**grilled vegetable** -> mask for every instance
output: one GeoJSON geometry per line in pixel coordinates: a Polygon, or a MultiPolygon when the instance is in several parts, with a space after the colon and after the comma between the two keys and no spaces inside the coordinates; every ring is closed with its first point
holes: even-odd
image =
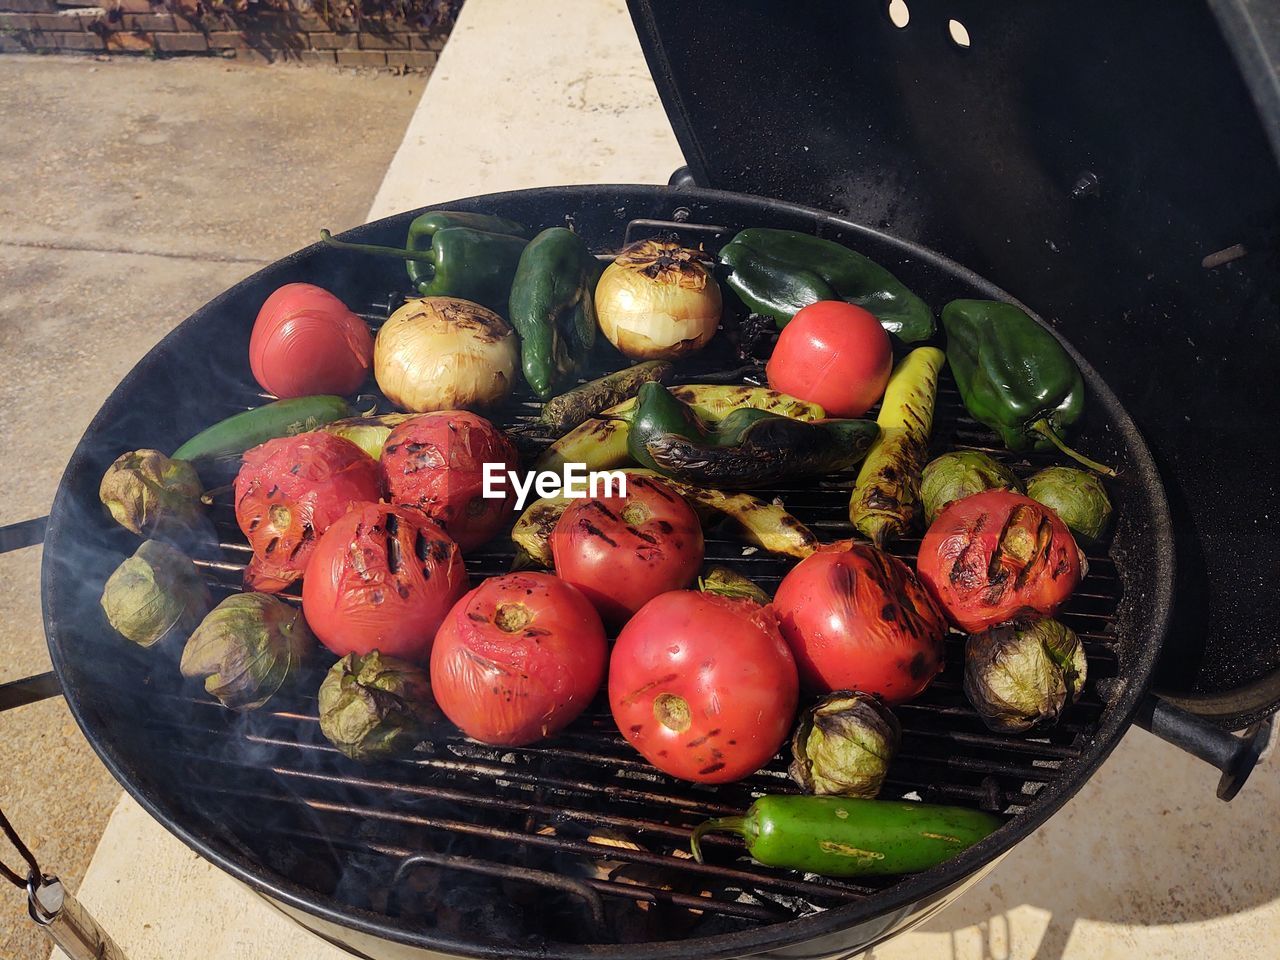
{"type": "Polygon", "coordinates": [[[449,296],[476,302],[496,311],[506,311],[513,278],[521,255],[527,243],[528,231],[522,224],[500,217],[465,212],[431,211],[414,218],[409,227],[406,248],[400,248],[338,241],[326,230],[321,231],[322,241],[329,246],[356,252],[403,259],[411,282],[420,296],[449,296]]]}
{"type": "Polygon", "coordinates": [[[672,359],[700,349],[714,336],[721,318],[722,297],[719,285],[706,264],[713,262],[707,254],[667,241],[648,239],[631,244],[605,269],[596,288],[595,305],[602,333],[623,355],[638,359],[672,359]]]}
{"type": "Polygon", "coordinates": [[[260,309],[252,331],[249,348],[250,365],[255,379],[267,391],[282,399],[328,394],[346,395],[357,391],[364,382],[370,369],[373,349],[373,338],[366,322],[329,291],[309,283],[288,283],[275,290],[265,301],[260,309]]]}
{"type": "Polygon", "coordinates": [[[1082,556],[1068,528],[1052,510],[1027,497],[1003,490],[988,490],[951,503],[928,529],[918,549],[917,573],[954,625],[973,634],[1005,621],[1054,615],[1078,584],[1082,574],[1082,556]]]}
{"type": "Polygon", "coordinates": [[[342,397],[321,395],[275,401],[230,417],[207,428],[186,442],[172,453],[175,459],[193,461],[208,458],[237,456],[267,440],[309,432],[338,419],[352,416],[354,412],[342,397]]]}
{"type": "Polygon", "coordinates": [[[118,523],[135,534],[182,543],[192,542],[212,530],[199,502],[204,490],[194,467],[185,460],[168,458],[157,450],[143,449],[124,453],[111,464],[100,483],[99,498],[118,523]]]}
{"type": "MultiPolygon", "coordinates": [[[[637,404],[634,398],[605,409],[600,417],[589,419],[550,446],[534,464],[534,469],[560,472],[566,462],[583,463],[588,470],[612,469],[628,463],[627,437],[637,404]]],[[[821,407],[765,388],[740,385],[693,384],[671,387],[671,395],[689,405],[706,422],[718,422],[734,410],[745,408],[762,409],[785,416],[807,421],[820,419],[825,415],[821,407]]]]}
{"type": "Polygon", "coordinates": [[[429,297],[407,300],[380,329],[374,344],[374,374],[380,388],[393,403],[405,410],[420,412],[493,407],[507,398],[514,387],[518,347],[513,329],[497,314],[475,302],[449,297],[429,297]]]}
{"type": "Polygon", "coordinates": [[[720,261],[732,269],[726,282],[753,313],[773,318],[782,329],[801,308],[821,300],[843,300],[873,312],[886,330],[908,343],[929,339],[934,334],[934,317],[929,307],[885,268],[839,243],[798,232],[764,228],[741,230],[720,252],[720,261]]]}
{"type": "Polygon", "coordinates": [[[349,441],[319,431],[273,440],[247,451],[235,481],[235,510],[237,522],[254,552],[244,572],[245,587],[274,594],[303,575],[320,536],[356,504],[378,501],[382,491],[382,478],[378,463],[349,441]]]}
{"type": "Polygon", "coordinates": [[[272,596],[260,593],[238,593],[227,597],[208,614],[188,640],[182,654],[180,668],[184,677],[205,677],[205,690],[233,710],[251,710],[262,706],[276,693],[315,645],[315,639],[308,628],[300,610],[272,596]]]}
{"type": "Polygon", "coordinates": [[[381,654],[376,650],[364,655],[349,653],[332,666],[320,687],[318,699],[320,730],[343,754],[352,759],[365,761],[391,755],[412,748],[422,737],[428,727],[443,717],[433,698],[427,670],[414,664],[381,654]]]}
{"type": "Polygon", "coordinates": [[[765,367],[769,387],[821,404],[829,415],[837,417],[860,417],[883,397],[893,366],[893,356],[890,338],[875,315],[860,307],[840,301],[821,301],[801,309],[781,333],[765,367]]]}
{"type": "Polygon", "coordinates": [[[556,434],[562,434],[576,427],[596,414],[635,395],[642,384],[651,381],[664,383],[670,378],[673,368],[670,362],[658,360],[641,362],[579,386],[546,402],[537,423],[556,434]]]}
{"type": "Polygon", "coordinates": [[[209,589],[193,563],[186,555],[162,541],[148,540],[141,544],[133,556],[122,562],[106,581],[100,603],[111,626],[123,636],[143,647],[149,647],[172,635],[185,639],[213,606],[209,589]]]}
{"type": "Polygon", "coordinates": [[[825,545],[791,569],[776,589],[773,604],[784,637],[791,647],[804,687],[822,693],[840,690],[857,690],[877,695],[894,705],[918,696],[944,667],[946,624],[943,612],[904,562],[868,544],[847,540],[825,545]]]}
{"type": "Polygon", "coordinates": [[[851,495],[849,517],[855,528],[878,546],[903,535],[910,527],[918,510],[920,475],[925,461],[932,424],[939,372],[944,361],[943,351],[933,347],[921,347],[912,351],[898,364],[890,378],[878,419],[881,434],[863,464],[851,495]]]}
{"type": "Polygon", "coordinates": [[[857,463],[871,446],[879,430],[870,420],[826,420],[808,423],[753,409],[732,412],[709,437],[692,439],[675,432],[650,435],[643,439],[643,448],[662,474],[687,483],[733,489],[758,488],[846,469],[857,463]]]}
{"type": "Polygon", "coordinates": [[[921,474],[920,485],[920,502],[926,524],[931,524],[946,506],[956,500],[990,489],[1005,489],[1022,493],[1022,484],[1011,470],[982,452],[962,450],[944,453],[927,464],[921,474]]]}
{"type": "Polygon", "coordinates": [[[701,838],[710,832],[732,832],[744,837],[750,856],[766,866],[804,871],[830,877],[880,876],[916,872],[936,866],[989,835],[1002,824],[997,817],[973,809],[911,802],[837,797],[788,796],[760,796],[742,816],[708,820],[694,829],[690,845],[696,861],[702,862],[701,838]]]}
{"type": "Polygon", "coordinates": [[[963,687],[967,696],[990,729],[1001,732],[1022,732],[1042,723],[1056,720],[1063,708],[1078,698],[1086,680],[1087,664],[1084,649],[1077,635],[1069,628],[1055,620],[1042,619],[1025,623],[1006,624],[970,636],[966,643],[963,687]]]}
{"type": "Polygon", "coordinates": [[[1093,474],[1075,468],[1055,466],[1042,469],[1027,480],[1027,495],[1052,509],[1076,535],[1090,542],[1098,540],[1106,529],[1112,513],[1112,507],[1105,488],[1099,478],[1093,474]]]}
{"type": "Polygon", "coordinates": [[[509,317],[521,340],[522,369],[526,380],[535,394],[544,399],[551,396],[555,388],[573,375],[594,345],[597,327],[593,294],[602,268],[579,235],[564,227],[553,227],[541,232],[524,248],[510,289],[509,317]]]}
{"type": "Polygon", "coordinates": [[[879,794],[890,763],[897,751],[901,734],[899,722],[878,697],[860,692],[839,691],[826,695],[802,714],[792,740],[792,761],[788,770],[791,779],[807,792],[814,794],[872,798],[879,794]]]}
{"type": "Polygon", "coordinates": [[[394,428],[420,414],[399,413],[365,417],[344,418],[324,425],[320,429],[324,432],[338,436],[353,442],[374,459],[380,458],[387,439],[394,428]]]}
{"type": "Polygon", "coordinates": [[[958,300],[948,303],[942,312],[942,322],[948,336],[947,357],[967,411],[976,419],[994,429],[1011,451],[1056,448],[1092,470],[1114,477],[1115,471],[1067,447],[1061,436],[1083,414],[1084,386],[1078,366],[1055,336],[1013,304],[978,300],[958,300]]]}
{"type": "Polygon", "coordinates": [[[705,575],[699,578],[697,584],[699,591],[729,598],[750,600],[762,606],[767,605],[770,601],[769,595],[756,583],[744,575],[728,567],[721,565],[712,565],[705,575]]]}
{"type": "MultiPolygon", "coordinates": [[[[728,517],[740,527],[747,541],[772,553],[799,558],[807,556],[817,548],[818,540],[810,530],[781,506],[761,500],[745,493],[726,493],[718,490],[702,488],[666,479],[667,485],[681,494],[705,523],[713,517],[728,517]]],[[[524,511],[513,528],[512,537],[518,548],[516,567],[532,565],[551,567],[553,563],[549,542],[550,533],[571,501],[566,496],[538,499],[524,511]]],[[[628,467],[626,475],[657,476],[657,472],[628,467]]]]}

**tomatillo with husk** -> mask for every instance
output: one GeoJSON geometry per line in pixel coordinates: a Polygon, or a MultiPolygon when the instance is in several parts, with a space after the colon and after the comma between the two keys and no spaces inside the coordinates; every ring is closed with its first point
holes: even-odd
{"type": "Polygon", "coordinates": [[[187,637],[213,606],[209,588],[190,559],[175,547],[158,540],[146,540],[133,555],[122,562],[106,581],[100,603],[111,626],[124,637],[143,647],[150,647],[171,636],[187,637]]]}
{"type": "Polygon", "coordinates": [[[901,735],[900,724],[880,698],[872,694],[844,690],[826,695],[802,714],[792,740],[792,762],[788,769],[791,779],[808,793],[873,798],[880,792],[890,763],[897,751],[901,735]]]}
{"type": "Polygon", "coordinates": [[[1087,676],[1087,663],[1083,646],[1075,632],[1058,621],[1046,618],[1029,622],[1003,624],[981,633],[971,635],[966,642],[963,686],[965,693],[988,727],[999,732],[1022,732],[1041,724],[1054,722],[1065,707],[1079,698],[1087,676]]]}
{"type": "Polygon", "coordinates": [[[394,754],[414,746],[429,725],[441,719],[442,715],[433,698],[427,670],[405,660],[382,655],[376,650],[365,655],[348,653],[329,670],[319,689],[319,715],[321,731],[347,757],[357,760],[370,760],[394,754]]]}

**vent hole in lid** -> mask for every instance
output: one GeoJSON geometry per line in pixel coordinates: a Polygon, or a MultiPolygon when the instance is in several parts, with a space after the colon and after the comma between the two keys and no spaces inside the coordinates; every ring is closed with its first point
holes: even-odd
{"type": "Polygon", "coordinates": [[[904,28],[909,24],[910,18],[910,12],[905,0],[892,0],[888,5],[888,16],[896,28],[904,28]]]}
{"type": "Polygon", "coordinates": [[[964,49],[968,49],[971,45],[970,35],[964,24],[959,21],[951,18],[948,22],[948,31],[953,42],[958,46],[964,49]]]}

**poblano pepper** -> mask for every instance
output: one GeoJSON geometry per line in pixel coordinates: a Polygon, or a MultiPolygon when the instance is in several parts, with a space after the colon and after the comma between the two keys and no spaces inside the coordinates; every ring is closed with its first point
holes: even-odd
{"type": "Polygon", "coordinates": [[[403,259],[411,282],[420,296],[451,296],[476,302],[499,312],[506,311],[512,283],[520,257],[528,241],[528,229],[517,222],[497,216],[455,211],[430,211],[415,218],[410,225],[405,248],[338,241],[326,230],[321,231],[322,242],[332,247],[369,254],[403,259]]]}
{"type": "Polygon", "coordinates": [[[713,428],[708,428],[692,409],[671,394],[664,385],[652,382],[641,385],[628,437],[628,450],[635,461],[664,475],[684,483],[728,489],[751,489],[797,478],[844,470],[863,458],[878,434],[878,426],[869,420],[837,419],[807,422],[752,408],[735,409],[713,428]]]}
{"type": "Polygon", "coordinates": [[[753,313],[772,318],[782,329],[800,308],[821,300],[842,300],[862,307],[874,314],[886,330],[908,344],[929,339],[936,330],[931,308],[884,267],[839,243],[799,232],[766,228],[748,228],[738,233],[720,252],[720,262],[732,269],[726,282],[753,313]]]}
{"type": "Polygon", "coordinates": [[[536,395],[543,399],[551,398],[557,387],[572,377],[594,345],[597,328],[593,291],[603,268],[578,235],[565,227],[553,227],[539,233],[522,251],[510,290],[509,317],[522,342],[522,367],[526,380],[536,395]]]}
{"type": "Polygon", "coordinates": [[[1067,447],[1061,435],[1083,415],[1084,386],[1079,367],[1056,338],[1017,306],[997,301],[956,300],[944,306],[941,320],[947,335],[947,358],[966,408],[973,417],[996,431],[1010,451],[1057,449],[1095,471],[1114,477],[1115,471],[1067,447]]]}

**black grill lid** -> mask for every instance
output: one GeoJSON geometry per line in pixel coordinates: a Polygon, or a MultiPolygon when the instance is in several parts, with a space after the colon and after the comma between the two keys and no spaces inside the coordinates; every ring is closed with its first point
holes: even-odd
{"type": "Polygon", "coordinates": [[[1177,521],[1178,604],[1157,687],[1184,707],[1237,728],[1280,707],[1280,497],[1280,449],[1275,426],[1280,400],[1280,172],[1267,135],[1280,147],[1280,87],[1274,67],[1280,44],[1280,12],[1252,0],[1147,4],[1093,0],[1034,4],[985,0],[911,0],[781,4],[773,0],[710,0],[678,4],[631,0],[631,9],[653,74],[696,183],[822,207],[933,247],[986,275],[1055,323],[1099,370],[1137,420],[1159,461],[1177,521]],[[965,26],[969,47],[952,39],[951,19],[965,26]],[[908,10],[907,27],[894,26],[889,7],[908,10]]]}

